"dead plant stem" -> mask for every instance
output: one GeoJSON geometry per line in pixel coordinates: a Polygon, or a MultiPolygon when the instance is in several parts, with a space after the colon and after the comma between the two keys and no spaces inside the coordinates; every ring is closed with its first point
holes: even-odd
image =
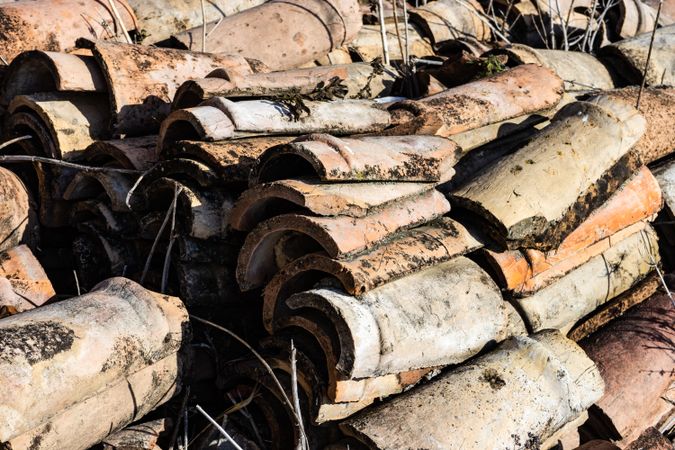
{"type": "Polygon", "coordinates": [[[120,15],[114,0],[107,0],[110,6],[113,13],[115,19],[117,23],[120,28],[125,39],[128,44],[134,44],[120,15]]]}
{"type": "Polygon", "coordinates": [[[205,4],[204,0],[200,0],[202,19],[202,47],[201,51],[205,53],[206,51],[206,43],[207,39],[206,26],[207,26],[206,19],[205,4]]]}
{"type": "Polygon", "coordinates": [[[166,293],[171,256],[172,249],[175,241],[175,224],[176,220],[177,198],[178,194],[181,189],[176,185],[174,195],[174,200],[172,203],[171,222],[171,226],[169,234],[169,243],[165,255],[162,274],[161,289],[161,293],[166,293]]]}
{"type": "Polygon", "coordinates": [[[300,438],[297,446],[297,450],[303,450],[308,448],[308,443],[304,439],[305,434],[300,405],[298,389],[297,362],[297,352],[292,339],[291,342],[291,384],[294,407],[299,417],[300,438]]]}
{"type": "Polygon", "coordinates": [[[384,11],[383,0],[378,0],[378,15],[380,30],[381,39],[383,48],[383,62],[387,67],[390,63],[390,62],[386,32],[384,17],[384,11]]]}
{"type": "Polygon", "coordinates": [[[405,63],[405,56],[403,43],[400,32],[399,27],[399,22],[397,2],[399,0],[392,0],[393,12],[397,40],[401,57],[405,63]]]}
{"type": "Polygon", "coordinates": [[[168,210],[157,234],[154,240],[147,258],[139,282],[143,284],[148,273],[151,261],[161,236],[163,233],[171,217],[171,213],[175,210],[176,205],[179,191],[175,191],[173,200],[168,210]]]}
{"type": "Polygon", "coordinates": [[[227,439],[232,445],[236,450],[243,450],[225,430],[209,415],[198,405],[196,405],[195,408],[199,412],[227,439]]]}
{"type": "MultiPolygon", "coordinates": [[[[203,319],[194,315],[190,315],[191,319],[210,326],[224,332],[237,341],[251,352],[261,363],[277,387],[282,397],[283,401],[291,411],[299,430],[304,433],[304,430],[301,426],[301,419],[298,413],[296,412],[292,402],[288,397],[281,383],[273,370],[261,355],[249,344],[235,333],[226,328],[205,319],[203,319]]],[[[303,438],[305,442],[308,442],[306,434],[303,438]]]]}
{"type": "Polygon", "coordinates": [[[659,0],[659,2],[656,14],[648,51],[640,89],[639,88],[636,104],[636,108],[639,112],[641,97],[642,93],[646,84],[646,80],[653,47],[653,45],[662,7],[663,0],[659,0]]]}

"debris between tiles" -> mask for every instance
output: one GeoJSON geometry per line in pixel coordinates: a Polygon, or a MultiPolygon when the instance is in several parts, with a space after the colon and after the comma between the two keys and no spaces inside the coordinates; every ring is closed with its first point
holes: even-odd
{"type": "Polygon", "coordinates": [[[1,0],[0,5],[0,357],[0,450],[453,450],[675,449],[675,96],[675,0],[1,0]]]}

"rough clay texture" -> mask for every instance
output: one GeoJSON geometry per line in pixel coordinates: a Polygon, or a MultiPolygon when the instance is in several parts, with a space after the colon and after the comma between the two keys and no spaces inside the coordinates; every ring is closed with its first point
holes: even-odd
{"type": "Polygon", "coordinates": [[[102,283],[91,293],[4,319],[0,325],[0,339],[3,343],[0,353],[0,387],[3,403],[0,409],[0,441],[6,441],[50,420],[53,416],[128,376],[177,352],[183,343],[186,312],[178,299],[153,293],[126,279],[116,278],[102,283]]]}
{"type": "Polygon", "coordinates": [[[538,448],[543,441],[568,422],[574,419],[603,394],[603,383],[598,370],[578,346],[555,331],[546,331],[530,337],[515,337],[503,343],[499,349],[445,374],[425,385],[401,395],[387,403],[346,421],[343,427],[373,449],[390,450],[407,448],[442,449],[477,449],[498,448],[509,449],[538,448]],[[503,405],[509,405],[508,413],[503,411],[503,405]]]}
{"type": "Polygon", "coordinates": [[[463,187],[453,193],[452,198],[455,203],[470,210],[482,218],[500,244],[511,249],[520,248],[533,248],[545,251],[556,247],[597,207],[606,201],[639,167],[639,159],[629,150],[643,134],[646,121],[633,109],[614,101],[608,105],[577,102],[566,106],[559,112],[554,121],[517,152],[503,159],[463,187]],[[597,152],[598,146],[602,146],[606,151],[597,152]]]}

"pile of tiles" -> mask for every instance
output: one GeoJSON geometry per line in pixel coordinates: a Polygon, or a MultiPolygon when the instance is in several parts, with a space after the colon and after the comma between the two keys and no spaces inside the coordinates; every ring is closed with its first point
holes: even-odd
{"type": "Polygon", "coordinates": [[[0,4],[7,31],[0,37],[8,64],[2,72],[3,166],[0,177],[0,449],[87,449],[99,443],[108,449],[186,448],[212,449],[233,447],[195,408],[201,404],[242,448],[310,449],[494,448],[521,449],[670,448],[675,412],[672,396],[675,303],[666,287],[675,268],[675,25],[671,25],[672,1],[665,4],[651,44],[656,9],[640,2],[489,2],[435,0],[421,5],[390,3],[377,15],[355,0],[236,0],[222,7],[197,1],[25,1],[0,4]],[[580,52],[557,49],[571,27],[590,34],[580,52]],[[226,335],[229,328],[244,338],[258,353],[253,354],[226,335]],[[47,27],[53,16],[64,16],[57,26],[47,27]],[[551,32],[538,40],[537,27],[551,32]]]}

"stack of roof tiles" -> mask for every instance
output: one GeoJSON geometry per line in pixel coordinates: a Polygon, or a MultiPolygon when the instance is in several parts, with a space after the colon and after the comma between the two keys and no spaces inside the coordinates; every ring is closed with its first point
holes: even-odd
{"type": "Polygon", "coordinates": [[[4,135],[0,184],[0,449],[85,450],[99,443],[110,449],[188,448],[202,448],[433,449],[672,448],[673,321],[675,302],[667,288],[675,262],[675,68],[675,25],[671,25],[672,3],[656,8],[638,1],[597,2],[489,2],[437,0],[420,5],[392,2],[375,14],[356,0],[237,0],[220,7],[217,2],[25,0],[0,4],[4,67],[0,95],[4,135]],[[196,410],[202,404],[236,441],[233,445],[196,410]],[[254,356],[226,336],[234,329],[257,351],[254,356]]]}

